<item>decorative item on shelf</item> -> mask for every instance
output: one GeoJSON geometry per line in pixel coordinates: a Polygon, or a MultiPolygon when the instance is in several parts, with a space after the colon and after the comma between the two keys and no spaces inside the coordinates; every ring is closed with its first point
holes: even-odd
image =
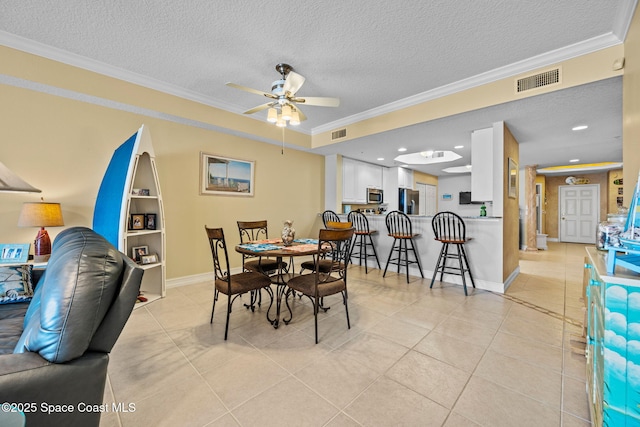
{"type": "Polygon", "coordinates": [[[480,208],[480,215],[481,217],[485,217],[487,216],[486,207],[485,203],[483,203],[480,208]]]}
{"type": "Polygon", "coordinates": [[[285,246],[290,246],[292,243],[295,237],[295,230],[292,226],[293,222],[292,220],[287,220],[285,221],[284,222],[284,227],[282,231],[282,240],[285,246]]]}
{"type": "Polygon", "coordinates": [[[131,214],[130,225],[130,230],[143,230],[145,227],[145,214],[131,214]]]}
{"type": "Polygon", "coordinates": [[[570,176],[566,178],[565,182],[570,185],[580,185],[589,184],[589,179],[585,178],[570,176]]]}
{"type": "Polygon", "coordinates": [[[41,227],[34,242],[34,262],[47,262],[51,253],[51,241],[45,227],[55,227],[64,226],[60,203],[47,203],[42,201],[40,202],[27,202],[23,204],[18,223],[18,227],[41,227]]]}
{"type": "Polygon", "coordinates": [[[158,258],[157,254],[149,254],[145,255],[142,255],[141,259],[141,263],[142,265],[146,265],[156,263],[158,262],[158,258]]]}
{"type": "Polygon", "coordinates": [[[135,262],[140,263],[142,258],[142,256],[148,255],[149,251],[149,250],[148,246],[144,245],[145,246],[136,246],[132,247],[132,258],[135,262]]]}
{"type": "Polygon", "coordinates": [[[149,230],[155,230],[156,228],[156,214],[155,214],[149,213],[151,214],[145,214],[145,228],[149,230]]]}
{"type": "Polygon", "coordinates": [[[30,244],[0,244],[0,264],[21,264],[27,262],[29,253],[29,248],[30,244]]]}
{"type": "Polygon", "coordinates": [[[131,194],[137,196],[150,196],[150,190],[148,189],[139,189],[135,188],[133,189],[131,194]]]}

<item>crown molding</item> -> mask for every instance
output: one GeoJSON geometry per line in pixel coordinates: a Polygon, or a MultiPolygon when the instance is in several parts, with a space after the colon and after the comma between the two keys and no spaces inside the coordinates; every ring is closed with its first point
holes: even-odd
{"type": "Polygon", "coordinates": [[[0,44],[18,50],[76,67],[158,91],[227,111],[242,114],[241,110],[227,103],[223,103],[195,92],[133,72],[129,71],[98,61],[67,51],[0,30],[0,44]]]}
{"type": "Polygon", "coordinates": [[[576,57],[621,44],[622,42],[613,32],[602,35],[511,64],[491,70],[487,72],[424,92],[353,115],[313,128],[311,134],[314,135],[338,129],[354,123],[406,108],[486,84],[541,68],[576,57]]]}
{"type": "Polygon", "coordinates": [[[613,32],[620,40],[625,41],[638,3],[638,0],[629,0],[623,2],[623,4],[620,8],[619,13],[615,20],[613,24],[613,32]]]}

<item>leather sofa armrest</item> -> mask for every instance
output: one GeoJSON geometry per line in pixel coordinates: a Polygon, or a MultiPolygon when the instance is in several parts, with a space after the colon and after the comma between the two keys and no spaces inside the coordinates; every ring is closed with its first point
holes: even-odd
{"type": "Polygon", "coordinates": [[[100,411],[87,411],[87,409],[102,404],[108,364],[108,354],[91,352],[69,362],[57,364],[49,362],[36,353],[28,352],[16,354],[0,355],[0,403],[8,402],[21,405],[24,409],[27,425],[66,426],[100,426],[100,411]]]}

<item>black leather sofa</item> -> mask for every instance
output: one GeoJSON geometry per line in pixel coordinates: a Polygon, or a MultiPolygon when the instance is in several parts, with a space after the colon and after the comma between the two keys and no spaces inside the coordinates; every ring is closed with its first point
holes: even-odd
{"type": "MultiPolygon", "coordinates": [[[[26,417],[26,426],[99,426],[101,413],[113,408],[102,405],[109,355],[131,313],[138,295],[143,271],[132,261],[91,229],[83,227],[73,227],[60,232],[53,244],[51,257],[35,288],[34,295],[30,303],[0,305],[0,403],[8,403],[23,411],[26,417]]],[[[0,411],[10,408],[5,404],[0,411]]]]}

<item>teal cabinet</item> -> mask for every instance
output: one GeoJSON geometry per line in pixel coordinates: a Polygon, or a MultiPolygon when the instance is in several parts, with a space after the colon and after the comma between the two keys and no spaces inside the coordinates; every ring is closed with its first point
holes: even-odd
{"type": "Polygon", "coordinates": [[[593,425],[614,427],[633,426],[640,426],[640,275],[619,267],[614,274],[606,274],[606,253],[598,251],[594,248],[588,248],[588,261],[585,266],[589,273],[589,280],[586,291],[587,299],[587,388],[593,425]]]}

